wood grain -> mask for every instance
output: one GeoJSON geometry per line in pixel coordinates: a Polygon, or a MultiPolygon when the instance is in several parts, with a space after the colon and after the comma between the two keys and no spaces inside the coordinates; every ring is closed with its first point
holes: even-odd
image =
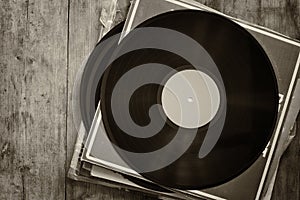
{"type": "MultiPolygon", "coordinates": [[[[0,200],[53,199],[57,200],[64,199],[83,199],[87,200],[102,199],[152,199],[143,194],[135,192],[129,192],[86,183],[77,182],[67,179],[65,175],[69,165],[77,133],[72,115],[72,91],[77,70],[96,43],[102,26],[99,19],[103,6],[107,6],[108,0],[72,0],[64,1],[54,0],[50,1],[42,0],[0,0],[0,123],[0,200]]],[[[200,2],[232,16],[265,26],[297,39],[300,39],[300,0],[197,0],[200,2]]],[[[300,131],[298,131],[297,136],[283,157],[273,194],[273,200],[300,199],[300,131]]],[[[117,21],[124,20],[130,0],[119,0],[119,7],[117,15],[117,21]]]]}
{"type": "Polygon", "coordinates": [[[297,124],[298,129],[297,134],[296,136],[287,150],[282,157],[277,176],[276,181],[273,192],[272,197],[273,200],[280,200],[285,199],[289,200],[296,199],[294,200],[300,199],[300,166],[299,168],[300,162],[300,117],[298,117],[297,124]]]}
{"type": "Polygon", "coordinates": [[[2,0],[0,4],[1,25],[0,40],[0,61],[1,65],[0,78],[1,82],[0,86],[1,116],[0,129],[1,133],[0,142],[0,199],[20,199],[24,200],[31,199],[64,199],[65,193],[65,185],[66,109],[67,95],[66,97],[67,64],[66,60],[67,54],[67,3],[58,1],[54,4],[48,1],[32,0],[23,1],[19,0],[14,1],[2,0]]]}

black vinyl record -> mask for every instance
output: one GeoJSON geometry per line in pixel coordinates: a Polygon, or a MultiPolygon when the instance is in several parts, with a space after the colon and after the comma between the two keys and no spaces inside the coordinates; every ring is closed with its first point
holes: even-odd
{"type": "MultiPolygon", "coordinates": [[[[154,17],[139,25],[137,32],[132,31],[123,39],[114,54],[118,54],[105,72],[101,86],[101,109],[105,128],[110,139],[121,157],[135,170],[148,179],[165,186],[183,189],[201,189],[219,185],[232,179],[247,169],[261,154],[270,139],[277,120],[278,104],[278,91],[276,78],[270,61],[262,47],[248,31],[223,16],[203,11],[183,10],[170,12],[154,17]],[[125,97],[130,92],[130,84],[152,78],[163,83],[174,71],[179,72],[188,69],[192,70],[199,69],[212,77],[221,91],[221,105],[216,116],[210,123],[198,128],[182,128],[175,124],[160,110],[161,106],[153,107],[153,105],[161,105],[161,95],[164,85],[149,82],[136,89],[130,98],[128,107],[124,108],[125,97]],[[182,144],[189,140],[192,133],[196,132],[195,138],[187,149],[170,164],[157,168],[156,163],[163,163],[184,149],[178,142],[162,154],[154,154],[169,144],[177,137],[180,129],[182,144]],[[129,78],[130,82],[116,91],[115,87],[126,74],[149,64],[169,66],[169,70],[153,70],[149,73],[136,74],[129,78]],[[163,45],[168,48],[173,48],[180,43],[181,38],[189,38],[201,46],[201,50],[186,54],[190,49],[194,48],[193,44],[174,51],[155,47],[163,45]],[[206,141],[209,135],[219,135],[220,135],[212,150],[203,156],[199,156],[199,151],[206,141]],[[143,129],[153,122],[154,129],[163,124],[162,128],[158,130],[157,134],[150,135],[143,129]],[[126,126],[126,131],[116,122],[117,117],[126,126]],[[175,31],[179,39],[175,41],[171,35],[175,31]],[[161,114],[153,118],[151,111],[161,114]],[[153,153],[152,159],[142,160],[153,153]],[[154,33],[158,30],[162,31],[160,35],[154,33]],[[129,119],[127,114],[126,108],[130,115],[129,119]],[[215,65],[216,69],[208,66],[215,65]],[[179,52],[187,56],[178,55],[179,52]],[[193,62],[185,58],[190,57],[193,62]],[[147,34],[143,35],[144,30],[147,34]]],[[[185,42],[179,45],[185,46],[185,42]]]]}

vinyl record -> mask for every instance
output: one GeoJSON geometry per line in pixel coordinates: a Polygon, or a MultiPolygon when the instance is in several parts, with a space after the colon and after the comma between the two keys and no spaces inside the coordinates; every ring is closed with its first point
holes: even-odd
{"type": "Polygon", "coordinates": [[[109,137],[120,156],[135,170],[148,179],[165,186],[182,189],[201,189],[219,185],[232,179],[247,169],[261,154],[270,139],[277,120],[278,102],[278,92],[276,78],[270,61],[263,49],[250,33],[232,21],[222,16],[204,11],[182,10],[167,13],[151,18],[129,33],[122,41],[114,53],[115,57],[104,74],[101,86],[101,108],[105,128],[109,137]],[[200,92],[210,85],[218,92],[209,97],[208,102],[213,113],[209,119],[204,112],[205,108],[203,101],[208,98],[200,92]],[[166,85],[170,86],[172,91],[165,95],[166,85]],[[196,73],[201,74],[202,80],[193,78],[196,73]],[[184,76],[183,82],[177,81],[179,74],[184,76]],[[197,104],[201,110],[194,109],[190,104],[197,104]],[[181,117],[179,121],[176,117],[177,109],[181,117]],[[181,96],[186,97],[186,102],[181,102],[181,96]],[[185,106],[178,110],[178,104],[185,106]],[[186,88],[190,84],[192,89],[186,88]]]}

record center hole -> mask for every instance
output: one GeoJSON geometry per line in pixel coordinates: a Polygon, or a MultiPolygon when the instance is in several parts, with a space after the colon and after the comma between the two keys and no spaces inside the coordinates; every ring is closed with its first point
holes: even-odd
{"type": "Polygon", "coordinates": [[[193,103],[194,101],[193,97],[190,97],[186,100],[190,103],[193,103]]]}

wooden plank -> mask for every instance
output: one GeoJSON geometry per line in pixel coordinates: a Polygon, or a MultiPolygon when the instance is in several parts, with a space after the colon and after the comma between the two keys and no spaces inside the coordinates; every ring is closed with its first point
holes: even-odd
{"type": "MultiPolygon", "coordinates": [[[[77,135],[77,126],[74,122],[72,114],[72,93],[74,82],[78,70],[84,60],[89,54],[94,47],[98,40],[102,25],[99,19],[103,6],[109,6],[110,1],[106,0],[103,1],[95,0],[88,1],[84,0],[76,1],[70,0],[69,27],[69,51],[68,58],[69,56],[68,83],[68,111],[67,124],[68,122],[67,131],[67,165],[68,167],[72,156],[77,135]]],[[[90,199],[88,200],[104,199],[152,199],[144,194],[136,192],[128,192],[124,190],[115,189],[93,184],[78,182],[68,179],[67,182],[66,199],[90,199]]],[[[118,22],[124,20],[129,1],[119,1],[118,10],[115,21],[118,22]]]]}
{"type": "MultiPolygon", "coordinates": [[[[81,66],[83,62],[89,54],[94,47],[98,39],[101,27],[99,19],[101,10],[101,2],[96,0],[87,1],[83,0],[75,0],[73,1],[71,0],[69,4],[69,51],[68,56],[69,60],[68,79],[68,105],[67,128],[67,158],[66,162],[68,167],[72,156],[75,142],[77,137],[77,132],[78,124],[75,124],[73,117],[72,107],[73,101],[72,97],[73,87],[76,77],[76,73],[81,66]]],[[[87,183],[83,183],[74,181],[69,179],[67,182],[66,199],[84,199],[84,198],[96,195],[92,193],[93,187],[98,187],[87,183]]],[[[98,191],[102,193],[102,189],[99,187],[98,191]]]]}
{"type": "Polygon", "coordinates": [[[281,163],[279,167],[278,172],[276,179],[276,183],[274,187],[273,193],[272,195],[274,200],[283,200],[300,199],[300,166],[299,168],[300,162],[300,117],[298,117],[297,126],[298,130],[296,136],[287,150],[284,154],[281,160],[281,163]]]}
{"type": "Polygon", "coordinates": [[[232,0],[221,0],[223,1],[215,0],[196,0],[214,8],[222,12],[231,16],[251,22],[257,24],[261,25],[289,36],[296,39],[300,39],[300,0],[290,0],[286,1],[282,0],[255,0],[251,1],[247,0],[238,0],[240,1],[232,0]]]}
{"type": "Polygon", "coordinates": [[[68,73],[68,107],[67,126],[68,132],[67,136],[68,140],[67,162],[69,162],[72,156],[73,152],[74,145],[77,137],[77,130],[79,126],[74,119],[73,112],[73,96],[74,83],[75,83],[78,70],[80,69],[85,59],[86,59],[97,43],[102,26],[100,20],[99,20],[102,8],[101,1],[95,0],[89,1],[81,0],[79,1],[75,0],[71,0],[69,7],[69,47],[68,60],[69,64],[68,73]]]}
{"type": "Polygon", "coordinates": [[[65,193],[65,128],[66,108],[67,30],[67,3],[63,1],[54,1],[40,0],[14,1],[2,0],[0,4],[0,85],[0,134],[0,199],[16,200],[37,199],[64,199],[65,193]]]}

